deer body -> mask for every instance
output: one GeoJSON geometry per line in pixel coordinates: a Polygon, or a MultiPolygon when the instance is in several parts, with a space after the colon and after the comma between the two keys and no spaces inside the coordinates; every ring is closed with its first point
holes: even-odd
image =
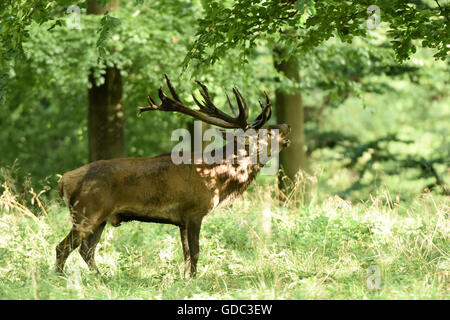
{"type": "MultiPolygon", "coordinates": [[[[94,258],[95,249],[105,225],[119,226],[123,222],[135,220],[139,221],[171,224],[179,227],[185,262],[185,274],[195,275],[199,251],[199,236],[202,220],[207,214],[222,204],[230,201],[241,195],[255,178],[263,164],[259,163],[251,163],[247,148],[239,150],[245,154],[241,161],[224,161],[213,164],[173,164],[170,153],[151,158],[127,158],[96,161],[64,174],[58,183],[59,193],[70,210],[73,222],[72,229],[63,241],[56,247],[56,271],[62,274],[65,262],[71,252],[79,246],[81,255],[91,269],[98,271],[94,258]]],[[[288,125],[279,125],[283,134],[279,136],[282,147],[286,147],[286,140],[282,140],[289,132],[288,125]]],[[[168,81],[169,87],[174,94],[173,89],[168,81]]],[[[225,154],[226,147],[221,151],[225,154]]]]}
{"type": "Polygon", "coordinates": [[[193,214],[202,217],[221,204],[226,200],[230,200],[242,194],[260,170],[260,165],[232,164],[173,164],[169,154],[152,158],[128,158],[96,161],[64,174],[59,183],[60,193],[67,205],[78,213],[74,217],[74,223],[82,225],[84,220],[96,220],[97,224],[105,221],[117,227],[122,221],[138,220],[142,221],[166,223],[180,226],[193,214]],[[86,211],[83,215],[84,208],[90,201],[95,208],[96,216],[86,211]],[[185,177],[182,179],[174,179],[174,177],[185,177]]]}

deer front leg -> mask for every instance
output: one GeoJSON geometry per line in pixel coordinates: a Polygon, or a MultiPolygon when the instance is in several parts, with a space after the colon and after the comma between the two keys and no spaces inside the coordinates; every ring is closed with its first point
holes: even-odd
{"type": "Polygon", "coordinates": [[[189,247],[188,238],[188,234],[187,227],[185,226],[180,226],[181,244],[182,244],[184,259],[184,278],[187,278],[189,274],[189,271],[191,267],[191,260],[189,247]]]}
{"type": "Polygon", "coordinates": [[[195,277],[196,272],[197,268],[197,263],[199,256],[199,237],[201,225],[201,219],[199,220],[193,220],[189,221],[187,233],[188,239],[190,258],[190,262],[191,266],[190,275],[192,278],[195,277]]]}

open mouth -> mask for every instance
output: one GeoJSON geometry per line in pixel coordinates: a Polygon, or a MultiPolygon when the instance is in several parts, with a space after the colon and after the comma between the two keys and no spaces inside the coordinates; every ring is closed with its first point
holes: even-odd
{"type": "Polygon", "coordinates": [[[286,148],[290,146],[291,142],[289,139],[283,139],[282,144],[283,147],[286,148]]]}

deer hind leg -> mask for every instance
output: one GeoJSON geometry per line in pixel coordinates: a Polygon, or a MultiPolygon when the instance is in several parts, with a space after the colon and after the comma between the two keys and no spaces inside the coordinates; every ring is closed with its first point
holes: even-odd
{"type": "Polygon", "coordinates": [[[57,245],[56,250],[56,273],[63,274],[64,266],[67,259],[71,252],[77,248],[81,244],[82,238],[81,232],[74,227],[73,228],[61,243],[57,245]]]}
{"type": "Polygon", "coordinates": [[[191,267],[191,260],[189,247],[187,227],[185,226],[180,226],[180,230],[181,240],[183,250],[184,260],[184,276],[186,279],[189,275],[189,274],[191,267]]]}
{"type": "Polygon", "coordinates": [[[56,248],[56,273],[62,274],[63,272],[65,263],[71,252],[81,245],[83,241],[91,236],[104,221],[101,210],[93,210],[97,208],[87,207],[79,207],[77,208],[72,208],[71,212],[73,219],[73,225],[72,229],[66,237],[56,248]],[[98,212],[98,214],[90,215],[89,220],[86,216],[85,212],[98,212]],[[79,214],[81,211],[83,215],[79,214]]]}
{"type": "Polygon", "coordinates": [[[99,273],[100,273],[96,265],[95,260],[95,250],[105,226],[107,222],[104,222],[95,229],[93,233],[89,235],[84,239],[82,240],[80,250],[79,249],[80,254],[90,269],[99,273]]]}

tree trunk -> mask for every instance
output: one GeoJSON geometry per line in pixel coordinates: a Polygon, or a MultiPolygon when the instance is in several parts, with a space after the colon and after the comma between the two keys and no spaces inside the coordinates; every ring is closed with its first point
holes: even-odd
{"type": "MultiPolygon", "coordinates": [[[[296,175],[300,171],[307,171],[307,161],[305,139],[305,134],[304,111],[300,92],[287,93],[281,89],[276,89],[276,104],[275,109],[278,123],[286,123],[290,125],[292,131],[289,137],[291,141],[291,145],[280,153],[280,164],[283,174],[279,176],[279,187],[283,194],[282,199],[290,195],[295,200],[304,199],[304,194],[292,194],[293,192],[298,193],[306,190],[300,185],[294,186],[299,182],[296,175]]],[[[284,74],[288,78],[293,81],[298,83],[300,79],[298,63],[296,57],[292,56],[288,59],[280,62],[276,62],[277,54],[280,56],[279,52],[274,51],[275,65],[277,71],[284,74]]],[[[301,185],[304,182],[300,181],[301,185]]]]}
{"type": "MultiPolygon", "coordinates": [[[[125,156],[124,117],[122,102],[122,79],[119,68],[114,67],[107,67],[104,76],[104,83],[96,87],[94,76],[91,72],[89,79],[91,86],[88,93],[89,110],[88,114],[89,158],[90,161],[123,157],[125,156]]],[[[110,2],[104,7],[99,4],[97,0],[88,0],[87,14],[103,14],[107,11],[119,10],[119,0],[114,0],[110,2]]]]}

